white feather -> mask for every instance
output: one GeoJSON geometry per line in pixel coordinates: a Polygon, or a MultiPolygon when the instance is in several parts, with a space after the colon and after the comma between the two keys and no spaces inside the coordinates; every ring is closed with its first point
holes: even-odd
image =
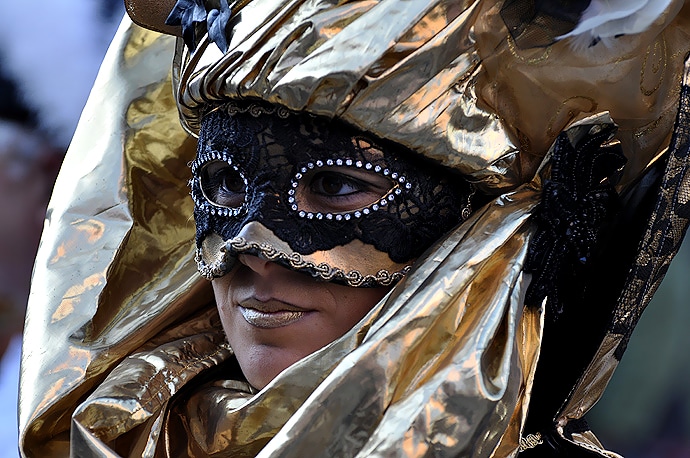
{"type": "Polygon", "coordinates": [[[3,67],[16,82],[25,102],[38,113],[39,125],[52,139],[56,146],[67,147],[108,44],[115,30],[114,25],[104,23],[99,13],[100,2],[92,0],[34,0],[28,7],[26,2],[12,1],[0,1],[0,52],[3,67]]]}
{"type": "Polygon", "coordinates": [[[561,39],[575,37],[580,41],[590,43],[594,40],[605,39],[627,34],[635,34],[645,31],[667,8],[672,0],[593,0],[584,12],[576,28],[569,33],[557,38],[561,39]]]}

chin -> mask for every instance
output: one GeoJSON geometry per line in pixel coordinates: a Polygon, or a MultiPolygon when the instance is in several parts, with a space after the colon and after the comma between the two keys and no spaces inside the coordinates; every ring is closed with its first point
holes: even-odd
{"type": "Polygon", "coordinates": [[[237,349],[233,348],[240,367],[249,384],[256,389],[262,389],[282,372],[293,364],[317,350],[318,348],[308,351],[258,344],[247,346],[240,345],[237,349]]]}

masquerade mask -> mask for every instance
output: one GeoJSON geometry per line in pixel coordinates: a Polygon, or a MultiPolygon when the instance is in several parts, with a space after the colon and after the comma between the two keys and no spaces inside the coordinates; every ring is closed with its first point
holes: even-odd
{"type": "Polygon", "coordinates": [[[469,216],[471,187],[464,179],[444,172],[412,158],[410,153],[388,142],[369,139],[346,124],[311,115],[294,113],[279,107],[256,104],[240,106],[233,103],[217,107],[204,116],[200,133],[197,157],[192,164],[191,193],[195,203],[197,261],[200,273],[208,279],[221,276],[231,270],[237,253],[249,253],[322,279],[357,286],[391,285],[403,277],[413,261],[444,233],[469,216]]]}

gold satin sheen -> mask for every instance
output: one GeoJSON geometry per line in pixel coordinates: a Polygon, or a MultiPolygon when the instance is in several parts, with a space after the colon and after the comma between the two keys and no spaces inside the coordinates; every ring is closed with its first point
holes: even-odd
{"type": "Polygon", "coordinates": [[[516,456],[539,349],[543,320],[542,311],[523,307],[523,295],[529,280],[521,268],[533,229],[528,219],[539,198],[539,179],[530,179],[556,135],[573,121],[608,109],[621,128],[618,139],[633,152],[627,184],[665,147],[677,103],[677,87],[687,44],[687,7],[674,17],[683,2],[676,2],[657,25],[636,37],[622,37],[630,48],[625,56],[579,56],[573,66],[592,67],[620,57],[620,78],[634,82],[635,90],[605,84],[609,75],[598,75],[588,84],[573,82],[566,44],[526,51],[512,47],[496,11],[500,2],[402,2],[406,7],[391,12],[393,2],[354,2],[322,15],[305,42],[296,42],[269,72],[258,71],[266,50],[279,45],[292,27],[321,4],[269,0],[247,4],[232,41],[247,57],[223,60],[207,73],[205,66],[222,58],[218,50],[204,43],[189,65],[175,68],[175,79],[190,84],[178,87],[184,117],[194,129],[194,100],[221,99],[228,93],[260,97],[298,109],[308,103],[316,113],[333,114],[469,174],[496,192],[530,182],[488,204],[419,259],[407,277],[348,334],[289,368],[257,394],[231,371],[216,373],[233,359],[222,332],[208,283],[198,277],[194,262],[192,204],[186,184],[196,141],[180,128],[169,67],[175,48],[179,64],[182,48],[175,40],[124,21],[104,63],[56,185],[36,266],[26,325],[20,400],[20,446],[25,457],[199,456],[423,456],[438,453],[497,457],[516,456]],[[339,66],[332,68],[327,46],[295,68],[286,66],[349,24],[358,24],[348,34],[351,54],[338,56],[339,66]],[[309,72],[352,65],[371,85],[353,100],[335,89],[354,84],[351,72],[342,70],[345,80],[315,79],[307,92],[309,72]],[[419,19],[416,26],[394,40],[370,24],[398,24],[398,14],[419,19]],[[458,55],[444,61],[442,42],[456,38],[458,55]],[[457,129],[463,116],[478,120],[478,130],[457,129]],[[408,71],[421,61],[431,65],[428,75],[408,71]],[[382,50],[363,63],[361,48],[382,50]],[[573,83],[573,95],[553,89],[573,83]],[[646,64],[657,57],[656,72],[646,64]]]}
{"type": "Polygon", "coordinates": [[[20,409],[21,441],[28,456],[67,456],[71,411],[104,376],[125,356],[212,300],[210,286],[198,276],[192,259],[194,224],[190,217],[193,207],[186,185],[189,175],[188,163],[194,156],[196,143],[179,126],[169,78],[170,56],[175,39],[124,25],[104,62],[104,68],[124,70],[120,72],[100,72],[56,185],[49,209],[30,295],[23,354],[20,409]]]}
{"type": "Polygon", "coordinates": [[[234,239],[224,241],[218,234],[211,234],[204,239],[196,257],[200,273],[210,281],[214,276],[222,276],[231,268],[234,256],[240,253],[255,250],[265,259],[273,261],[278,260],[288,263],[291,269],[298,270],[308,268],[317,273],[310,274],[329,281],[335,278],[346,281],[349,286],[359,286],[368,279],[375,279],[378,285],[391,285],[400,280],[409,269],[410,264],[396,263],[392,261],[387,253],[376,250],[372,245],[366,244],[357,239],[329,250],[317,251],[308,255],[302,255],[293,251],[288,244],[259,222],[254,221],[245,225],[234,239]],[[355,266],[354,270],[344,270],[333,266],[355,266]],[[230,251],[234,255],[227,256],[230,251]]]}
{"type": "Polygon", "coordinates": [[[499,194],[531,180],[556,136],[574,121],[608,110],[619,127],[617,135],[628,158],[623,184],[632,182],[669,140],[678,101],[678,90],[690,36],[687,18],[690,14],[682,0],[674,0],[666,12],[643,33],[618,37],[613,44],[579,49],[566,39],[547,48],[517,49],[499,13],[503,1],[412,0],[358,1],[334,4],[327,0],[254,0],[241,9],[225,56],[205,37],[191,55],[180,47],[178,94],[183,124],[193,133],[198,132],[200,119],[207,104],[233,98],[258,98],[293,109],[339,118],[370,133],[400,143],[434,161],[462,172],[484,191],[499,194]]]}
{"type": "Polygon", "coordinates": [[[174,45],[172,39],[124,23],[105,62],[58,183],[38,263],[47,267],[37,269],[26,332],[21,403],[22,450],[25,456],[177,456],[181,445],[194,457],[220,450],[222,456],[242,448],[246,455],[278,456],[331,455],[359,448],[362,457],[397,449],[402,439],[406,455],[416,456],[431,431],[442,449],[482,451],[518,449],[519,427],[504,435],[488,424],[508,425],[523,417],[539,346],[542,319],[539,310],[523,310],[522,296],[527,283],[521,268],[530,231],[526,221],[539,193],[531,187],[500,199],[480,212],[427,255],[414,271],[349,334],[287,370],[254,397],[245,383],[227,380],[196,388],[193,376],[230,358],[205,280],[199,280],[193,261],[191,205],[185,184],[194,143],[177,126],[165,63],[174,45]],[[367,435],[347,431],[358,424],[347,417],[351,410],[362,420],[380,419],[367,435]],[[193,388],[171,406],[169,399],[191,380],[193,388]],[[461,393],[467,404],[445,405],[446,395],[461,393]],[[53,291],[53,297],[39,296],[35,291],[53,291]],[[83,187],[102,190],[96,196],[83,187]],[[325,448],[314,453],[319,440],[325,448]]]}

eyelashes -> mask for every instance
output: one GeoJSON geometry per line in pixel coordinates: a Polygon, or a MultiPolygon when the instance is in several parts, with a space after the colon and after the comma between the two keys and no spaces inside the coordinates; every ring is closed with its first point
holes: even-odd
{"type": "Polygon", "coordinates": [[[368,188],[367,184],[363,181],[352,178],[337,172],[329,172],[318,172],[309,182],[309,187],[312,193],[326,197],[347,197],[363,191],[368,188]]]}
{"type": "Polygon", "coordinates": [[[390,180],[374,172],[354,169],[347,167],[334,167],[317,169],[307,173],[298,183],[295,194],[295,200],[298,210],[314,213],[346,213],[365,208],[378,201],[390,192],[395,184],[390,180]]]}
{"type": "MultiPolygon", "coordinates": [[[[385,205],[401,192],[401,185],[404,181],[399,182],[390,176],[384,175],[383,168],[377,167],[375,172],[372,167],[366,168],[346,165],[320,166],[303,167],[301,173],[297,173],[288,186],[288,202],[291,208],[301,214],[336,215],[365,210],[364,214],[385,205]]],[[[216,206],[232,209],[234,215],[247,204],[248,180],[237,166],[225,160],[212,160],[199,167],[199,184],[204,197],[210,203],[216,206]]]]}
{"type": "Polygon", "coordinates": [[[221,207],[234,208],[242,207],[246,200],[247,180],[236,167],[224,161],[216,160],[208,163],[202,167],[200,175],[200,186],[205,198],[210,202],[221,207]]]}

